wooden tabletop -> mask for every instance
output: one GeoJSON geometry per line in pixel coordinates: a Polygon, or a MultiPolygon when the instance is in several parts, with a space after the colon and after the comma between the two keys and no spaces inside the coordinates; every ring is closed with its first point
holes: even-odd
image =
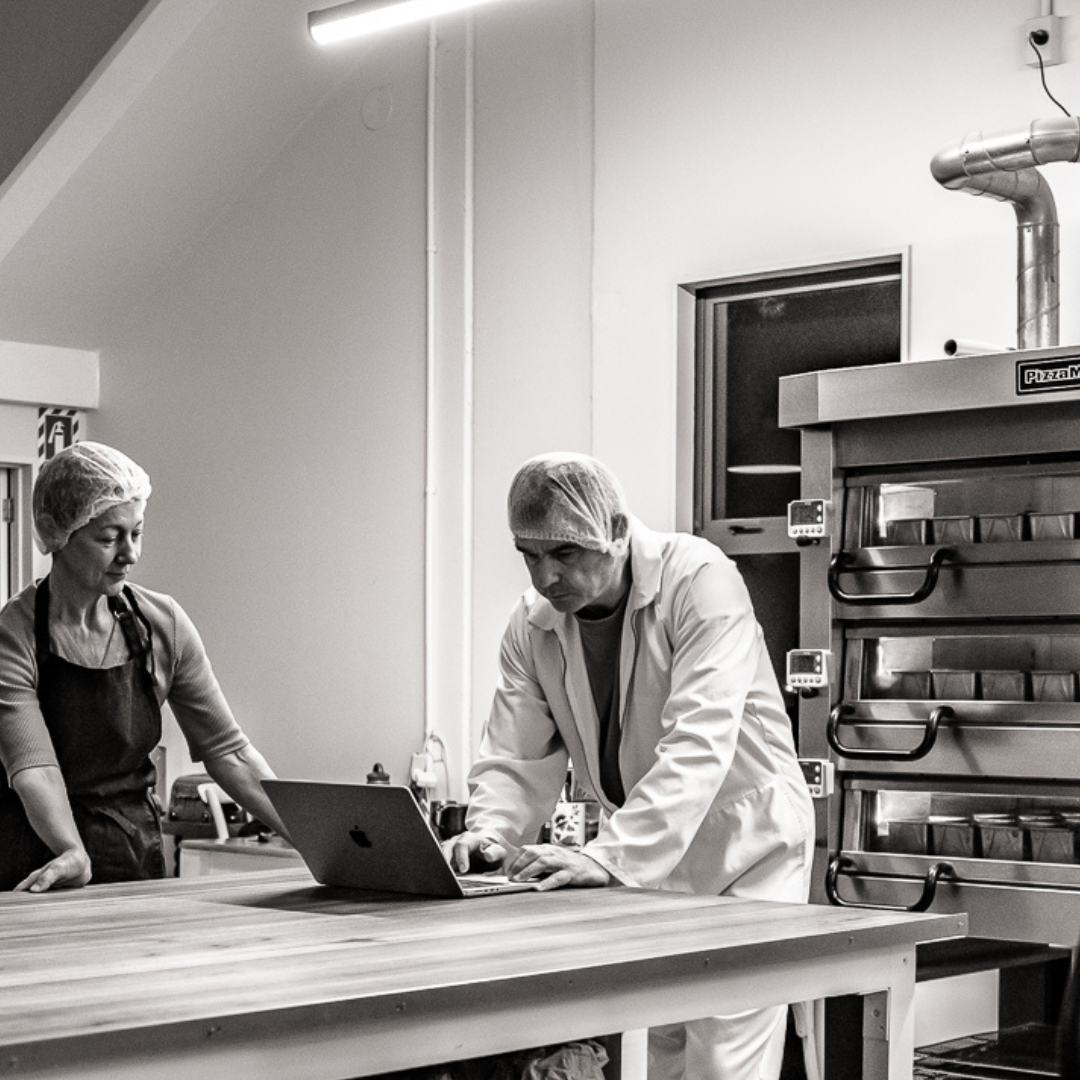
{"type": "Polygon", "coordinates": [[[927,915],[771,903],[620,888],[531,892],[453,901],[367,895],[318,887],[303,868],[214,877],[95,887],[37,895],[0,893],[0,1065],[46,1059],[58,1042],[85,1048],[104,1036],[200,1025],[206,1038],[228,1019],[259,1017],[264,1028],[304,1010],[325,1020],[337,1008],[348,1008],[354,1018],[403,1012],[442,993],[480,992],[494,1003],[508,988],[532,979],[539,994],[597,979],[630,979],[646,965],[757,964],[777,959],[821,961],[852,947],[870,948],[959,936],[967,929],[964,915],[927,915]]]}

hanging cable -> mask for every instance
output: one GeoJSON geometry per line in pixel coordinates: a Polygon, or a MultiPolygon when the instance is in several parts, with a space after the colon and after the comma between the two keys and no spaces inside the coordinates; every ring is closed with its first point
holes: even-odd
{"type": "Polygon", "coordinates": [[[1028,36],[1029,43],[1037,56],[1041,82],[1046,95],[1058,106],[1067,117],[1071,117],[1069,111],[1056,99],[1047,86],[1043,57],[1039,48],[1039,44],[1045,44],[1048,39],[1047,32],[1041,29],[1032,32],[1028,36]]]}

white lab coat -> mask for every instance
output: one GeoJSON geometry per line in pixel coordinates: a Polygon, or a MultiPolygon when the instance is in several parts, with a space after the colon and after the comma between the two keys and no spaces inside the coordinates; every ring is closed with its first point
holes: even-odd
{"type": "MultiPolygon", "coordinates": [[[[519,844],[532,842],[554,809],[571,758],[578,778],[608,811],[597,837],[582,849],[623,885],[801,903],[807,900],[813,851],[813,810],[765,643],[739,570],[723,552],[702,538],[654,533],[632,518],[630,540],[633,583],[623,625],[619,672],[620,740],[619,763],[626,799],[621,808],[612,807],[599,784],[599,726],[575,617],[560,614],[531,588],[516,606],[502,641],[499,684],[478,759],[470,775],[469,828],[519,844]]],[[[779,1076],[786,1009],[767,1009],[653,1029],[649,1038],[649,1080],[770,1080],[779,1076]]]]}
{"type": "MultiPolygon", "coordinates": [[[[502,642],[499,683],[478,759],[470,775],[469,828],[519,844],[533,842],[553,810],[572,759],[576,776],[601,803],[607,814],[596,838],[582,849],[624,885],[805,903],[813,851],[814,816],[777,682],[745,585],[733,562],[709,541],[681,534],[658,534],[631,518],[630,545],[633,581],[622,632],[620,663],[620,769],[627,798],[620,809],[608,803],[599,781],[599,727],[575,617],[560,613],[530,588],[514,610],[502,642]]],[[[782,1007],[654,1029],[650,1034],[650,1080],[758,1080],[779,1076],[786,1010],[782,1007]]]]}
{"type": "Polygon", "coordinates": [[[807,897],[815,820],[777,682],[744,584],[733,562],[710,542],[684,534],[656,534],[632,518],[630,537],[633,582],[622,634],[620,670],[620,767],[627,799],[620,809],[607,802],[599,782],[599,726],[574,616],[560,614],[531,588],[522,597],[505,632],[500,657],[501,677],[477,762],[470,776],[469,829],[499,835],[514,844],[532,842],[554,808],[571,759],[577,776],[608,812],[596,838],[582,849],[624,885],[801,902],[807,897]]]}

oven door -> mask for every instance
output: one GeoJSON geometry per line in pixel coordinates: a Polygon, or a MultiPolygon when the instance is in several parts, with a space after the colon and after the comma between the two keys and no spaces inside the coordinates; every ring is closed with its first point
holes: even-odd
{"type": "Polygon", "coordinates": [[[1080,466],[1075,461],[874,472],[846,476],[843,487],[842,545],[831,561],[827,581],[839,620],[998,619],[1080,617],[1080,581],[1075,571],[1080,562],[1080,466]]]}
{"type": "Polygon", "coordinates": [[[846,776],[839,794],[843,804],[840,848],[830,861],[826,876],[826,895],[837,905],[968,911],[973,936],[1066,944],[1074,943],[1080,919],[1080,785],[974,783],[957,778],[950,782],[870,778],[846,776]]]}
{"type": "Polygon", "coordinates": [[[840,769],[892,774],[1010,778],[1019,781],[1054,779],[1080,782],[1080,623],[1047,620],[1039,622],[986,623],[846,624],[842,644],[842,695],[829,714],[826,736],[840,769]]]}

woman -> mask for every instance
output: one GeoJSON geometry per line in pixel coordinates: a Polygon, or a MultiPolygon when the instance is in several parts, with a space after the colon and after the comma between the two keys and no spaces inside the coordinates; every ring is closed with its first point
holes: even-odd
{"type": "Polygon", "coordinates": [[[159,805],[154,795],[155,770],[149,756],[161,738],[161,706],[167,699],[193,754],[224,792],[259,820],[285,834],[258,781],[275,775],[233,718],[193,623],[173,599],[127,581],[141,551],[144,512],[151,488],[147,474],[124,454],[103,444],[82,441],[43,464],[33,492],[33,519],[39,549],[53,557],[49,575],[10,600],[0,613],[0,759],[8,782],[0,775],[0,890],[44,891],[53,887],[164,877],[159,805]]]}

